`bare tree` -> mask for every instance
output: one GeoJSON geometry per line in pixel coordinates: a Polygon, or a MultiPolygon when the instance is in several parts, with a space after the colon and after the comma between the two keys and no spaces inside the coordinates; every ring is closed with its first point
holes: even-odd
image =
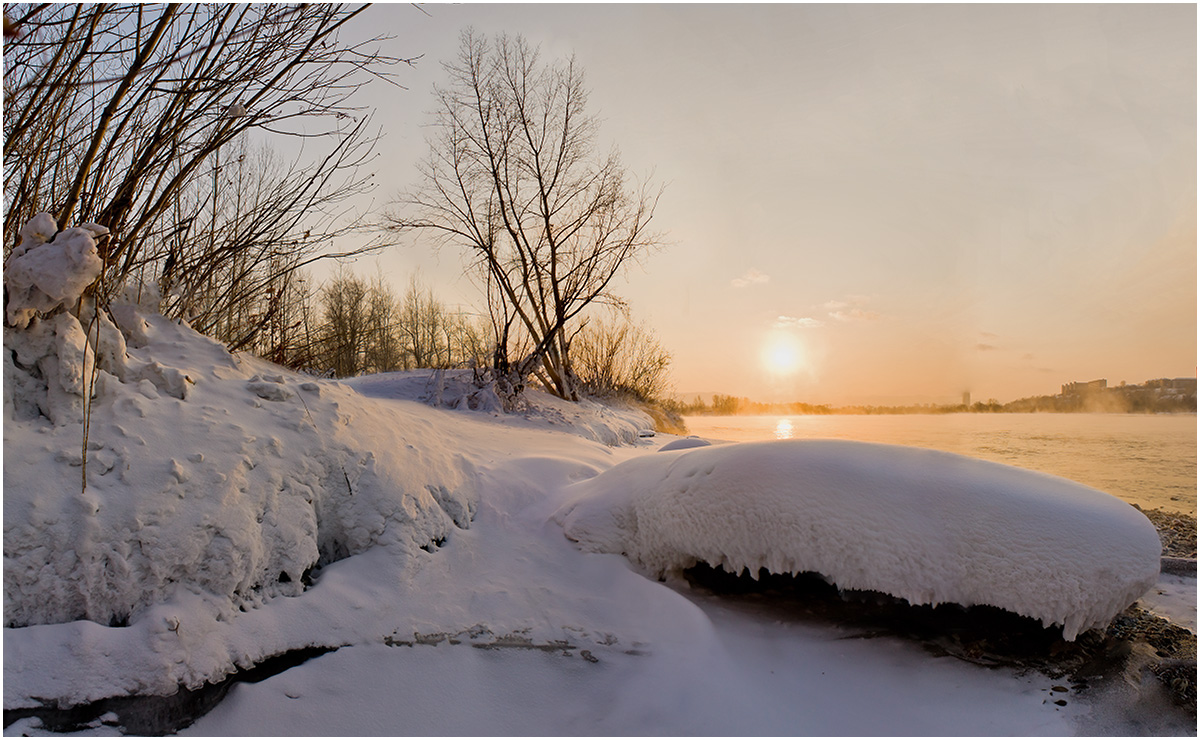
{"type": "Polygon", "coordinates": [[[624,316],[617,321],[589,323],[577,336],[572,346],[578,375],[583,389],[592,395],[602,396],[627,395],[648,403],[661,400],[666,395],[671,356],[648,329],[633,324],[624,316]]]}
{"type": "Polygon", "coordinates": [[[403,300],[398,327],[406,353],[405,368],[430,368],[447,367],[450,363],[449,345],[444,335],[446,320],[445,308],[434,296],[432,290],[422,285],[418,277],[414,275],[410,279],[410,283],[403,300]]]}
{"type": "Polygon", "coordinates": [[[324,311],[324,320],[320,332],[323,350],[321,356],[324,367],[336,377],[347,377],[359,374],[363,370],[365,350],[369,338],[368,325],[369,316],[368,297],[369,286],[343,266],[321,291],[321,299],[324,311]]]}
{"type": "Polygon", "coordinates": [[[451,78],[447,88],[436,88],[437,117],[428,155],[421,168],[423,185],[399,199],[400,210],[389,218],[393,229],[434,233],[443,241],[464,248],[481,275],[489,299],[497,340],[493,367],[502,393],[511,399],[535,371],[549,389],[564,398],[577,399],[577,386],[570,362],[570,341],[575,319],[592,303],[620,301],[609,291],[614,278],[626,264],[661,243],[659,237],[647,230],[659,195],[645,187],[630,187],[616,150],[604,155],[596,150],[597,119],[586,113],[587,96],[582,71],[573,60],[546,65],[524,39],[499,36],[491,42],[468,31],[462,37],[459,59],[445,66],[451,78]],[[528,350],[510,360],[523,338],[530,339],[528,350]]]}
{"type": "Polygon", "coordinates": [[[449,363],[450,367],[471,368],[485,368],[489,366],[495,347],[492,329],[486,318],[460,310],[451,313],[445,312],[444,331],[449,352],[449,363]]]}
{"type": "Polygon", "coordinates": [[[382,275],[377,274],[367,288],[366,300],[367,320],[366,329],[367,339],[364,349],[364,372],[390,372],[401,368],[404,364],[404,356],[403,345],[397,331],[401,307],[390,285],[384,281],[382,275]]]}
{"type": "MultiPolygon", "coordinates": [[[[343,266],[320,290],[321,320],[316,329],[318,349],[309,356],[302,354],[303,345],[292,345],[292,366],[342,377],[357,374],[423,368],[480,367],[491,354],[490,332],[478,321],[460,312],[453,313],[414,275],[402,300],[397,298],[390,284],[379,275],[368,282],[343,266]]],[[[292,312],[301,316],[302,326],[308,314],[303,303],[292,312]]]]}
{"type": "Polygon", "coordinates": [[[12,4],[4,9],[12,33],[4,43],[4,254],[16,244],[18,228],[39,211],[53,212],[61,228],[69,222],[96,222],[111,230],[102,254],[105,266],[98,292],[103,300],[131,275],[169,287],[163,312],[188,319],[234,346],[250,346],[274,319],[269,311],[285,297],[281,277],[328,251],[334,240],[359,226],[345,210],[346,199],[371,187],[363,168],[375,142],[366,113],[350,104],[353,94],[372,77],[387,77],[387,66],[402,61],[374,51],[378,38],[357,44],[340,42],[338,33],[365,9],[326,4],[270,5],[12,4]],[[260,151],[247,146],[246,138],[305,141],[305,148],[292,164],[276,162],[256,171],[249,162],[261,163],[260,151]]]}

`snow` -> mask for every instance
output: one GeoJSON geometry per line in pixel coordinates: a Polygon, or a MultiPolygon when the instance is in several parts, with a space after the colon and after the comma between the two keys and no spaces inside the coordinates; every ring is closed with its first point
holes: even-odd
{"type": "Polygon", "coordinates": [[[710,446],[712,442],[695,436],[690,436],[671,441],[659,448],[659,452],[667,452],[677,450],[688,449],[698,447],[710,446]]]}
{"type": "MultiPolygon", "coordinates": [[[[160,316],[145,316],[148,345],[128,350],[126,383],[101,369],[91,413],[87,450],[87,489],[82,491],[82,439],[77,426],[51,426],[42,418],[8,419],[5,425],[5,624],[30,625],[85,619],[103,624],[136,620],[146,610],[184,591],[200,594],[213,614],[224,615],[277,596],[299,594],[306,571],[383,543],[402,558],[466,525],[475,505],[474,474],[470,464],[429,421],[386,416],[348,387],[330,382],[309,385],[309,390],[255,358],[231,356],[218,344],[160,316]],[[362,443],[361,427],[371,427],[372,445],[362,443]],[[47,458],[66,462],[47,466],[47,458]]],[[[59,314],[47,324],[72,324],[71,314],[59,314]]]]}
{"type": "Polygon", "coordinates": [[[78,300],[84,289],[98,277],[103,265],[98,255],[95,239],[109,232],[103,227],[92,224],[66,229],[56,235],[57,227],[53,217],[42,212],[20,230],[22,241],[13,251],[5,265],[4,274],[8,324],[19,327],[25,327],[37,312],[48,312],[57,307],[71,304],[78,300]]]}
{"type": "MultiPolygon", "coordinates": [[[[587,399],[576,402],[569,402],[531,388],[524,395],[516,414],[507,418],[505,423],[526,428],[559,428],[609,446],[634,444],[646,428],[654,425],[648,414],[633,409],[612,407],[587,399]]],[[[417,370],[392,372],[346,379],[345,384],[372,398],[416,400],[437,408],[476,411],[496,417],[501,416],[501,405],[493,390],[481,390],[473,384],[473,370],[417,370]]]]}
{"type": "MultiPolygon", "coordinates": [[[[658,453],[659,448],[696,440],[638,438],[650,421],[643,413],[587,402],[574,405],[531,391],[523,408],[506,415],[474,392],[469,371],[395,373],[341,382],[298,375],[225,347],[153,312],[158,297],[151,286],[132,286],[108,317],[67,292],[57,307],[20,315],[4,335],[4,707],[69,706],[112,696],[163,694],[213,681],[282,653],[314,646],[338,649],[259,683],[234,685],[224,701],[185,732],[198,735],[537,734],[1061,734],[1078,731],[1099,708],[1082,698],[1063,708],[1045,703],[1052,680],[935,657],[899,639],[855,639],[839,626],[767,619],[690,591],[684,582],[651,580],[619,554],[581,552],[552,517],[588,486],[602,488],[624,475],[628,461],[677,461],[727,448],[714,446],[658,453]],[[84,441],[81,420],[90,403],[90,432],[84,441]]],[[[43,219],[28,236],[30,255],[59,242],[43,219]]],[[[45,733],[35,718],[7,726],[6,734],[45,733]]],[[[82,733],[113,734],[119,717],[109,714],[82,733]]]]}
{"type": "Polygon", "coordinates": [[[466,645],[397,647],[357,646],[326,655],[269,681],[235,688],[226,702],[181,735],[312,735],[315,728],[337,726],[345,735],[486,736],[619,736],[623,735],[748,736],[891,736],[900,728],[918,728],[922,735],[1024,734],[1047,735],[1070,733],[1069,714],[1042,706],[1052,682],[1034,677],[995,678],[947,661],[929,661],[896,641],[848,642],[826,632],[769,624],[753,630],[736,615],[705,611],[704,616],[725,634],[718,640],[696,634],[692,651],[641,657],[593,646],[596,661],[533,650],[479,650],[466,645]],[[401,725],[377,710],[399,697],[410,708],[401,725]],[[866,674],[860,672],[864,663],[884,664],[886,669],[866,674]],[[363,672],[374,678],[366,687],[357,676],[363,672]],[[821,707],[838,707],[837,711],[812,711],[821,707]]]}
{"type": "Polygon", "coordinates": [[[1107,624],[1157,581],[1161,548],[1155,527],[1135,508],[1109,495],[1063,479],[944,452],[837,440],[791,440],[705,447],[673,454],[640,457],[575,486],[577,498],[554,515],[569,537],[591,552],[623,553],[655,576],[679,571],[701,562],[733,572],[820,573],[842,588],[882,591],[918,604],[989,604],[1062,627],[1068,641],[1086,629],[1107,624]]]}
{"type": "Polygon", "coordinates": [[[1162,573],[1157,582],[1138,602],[1140,606],[1195,633],[1197,629],[1197,581],[1195,576],[1174,575],[1162,573]]]}

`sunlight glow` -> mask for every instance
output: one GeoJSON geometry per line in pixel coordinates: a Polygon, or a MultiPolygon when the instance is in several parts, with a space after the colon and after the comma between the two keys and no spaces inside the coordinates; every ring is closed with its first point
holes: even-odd
{"type": "Polygon", "coordinates": [[[793,425],[790,419],[784,418],[785,419],[780,419],[775,428],[774,433],[777,440],[793,439],[793,425]]]}
{"type": "Polygon", "coordinates": [[[775,334],[769,338],[763,352],[763,362],[766,369],[773,374],[783,376],[792,375],[806,364],[806,357],[802,346],[796,338],[787,334],[775,334]]]}

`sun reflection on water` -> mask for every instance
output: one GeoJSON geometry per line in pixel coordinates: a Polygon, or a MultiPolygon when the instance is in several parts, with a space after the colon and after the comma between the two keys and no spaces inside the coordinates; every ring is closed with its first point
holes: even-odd
{"type": "Polygon", "coordinates": [[[793,426],[791,420],[787,418],[779,420],[774,430],[775,438],[779,440],[789,439],[793,438],[793,426]]]}

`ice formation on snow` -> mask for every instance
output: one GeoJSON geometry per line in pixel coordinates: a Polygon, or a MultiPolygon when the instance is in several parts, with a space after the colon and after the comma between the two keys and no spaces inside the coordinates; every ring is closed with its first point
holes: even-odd
{"type": "Polygon", "coordinates": [[[7,323],[23,329],[38,312],[48,312],[58,307],[75,303],[88,285],[98,277],[102,268],[102,262],[98,254],[95,239],[109,232],[105,228],[92,223],[58,232],[54,217],[42,212],[20,230],[21,242],[11,253],[4,269],[4,279],[7,298],[7,323]]]}
{"type": "Polygon", "coordinates": [[[4,270],[8,329],[4,333],[4,405],[6,416],[24,419],[42,416],[59,425],[82,421],[85,399],[92,395],[97,366],[112,376],[125,377],[125,342],[120,332],[103,314],[97,315],[89,300],[80,300],[84,291],[98,276],[102,267],[94,240],[108,231],[103,227],[91,224],[58,232],[54,218],[42,212],[20,230],[22,241],[11,253],[4,270]]]}
{"type": "Polygon", "coordinates": [[[635,458],[574,486],[577,496],[554,515],[568,537],[590,552],[622,553],[657,576],[703,562],[733,572],[820,573],[842,588],[883,591],[917,604],[993,605],[1052,624],[1062,624],[1066,640],[1091,627],[1104,625],[1156,583],[1161,548],[1155,528],[1140,512],[1115,497],[1064,479],[939,451],[833,440],[794,440],[714,446],[635,458]]]}

